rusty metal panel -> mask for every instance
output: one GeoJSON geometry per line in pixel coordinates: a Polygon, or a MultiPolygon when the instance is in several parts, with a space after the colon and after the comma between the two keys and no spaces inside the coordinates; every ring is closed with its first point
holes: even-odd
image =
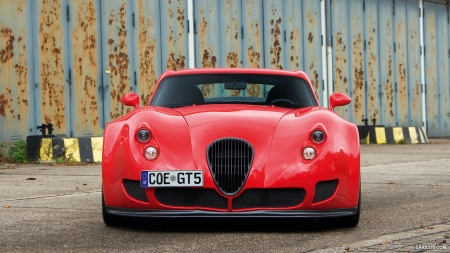
{"type": "Polygon", "coordinates": [[[364,83],[364,68],[363,64],[364,60],[363,49],[364,36],[363,25],[363,2],[358,0],[336,0],[331,3],[332,21],[333,45],[333,61],[334,67],[333,72],[334,80],[334,91],[348,94],[352,99],[352,103],[348,106],[337,108],[336,112],[346,119],[359,125],[366,114],[365,102],[366,98],[364,83]]]}
{"type": "Polygon", "coordinates": [[[36,122],[48,124],[52,123],[56,134],[65,134],[70,135],[70,95],[69,60],[67,14],[67,1],[53,0],[43,0],[39,1],[33,1],[33,11],[35,15],[32,20],[39,26],[33,32],[37,33],[35,42],[33,55],[35,63],[35,72],[37,76],[36,85],[38,86],[35,99],[36,99],[35,108],[37,116],[36,122]]]}
{"type": "MultiPolygon", "coordinates": [[[[380,85],[379,77],[380,73],[379,68],[380,63],[379,54],[379,45],[381,40],[378,29],[379,29],[378,8],[378,1],[365,1],[365,35],[366,39],[365,64],[365,84],[367,92],[367,97],[366,101],[367,113],[363,117],[369,120],[369,123],[372,123],[372,119],[376,119],[379,120],[379,114],[381,105],[380,102],[380,85]]],[[[362,122],[355,122],[358,124],[362,124],[362,122]]]]}
{"type": "Polygon", "coordinates": [[[284,29],[283,24],[287,21],[282,19],[284,19],[283,7],[282,2],[275,0],[266,0],[263,2],[264,12],[264,31],[264,49],[265,67],[268,68],[279,69],[283,69],[284,55],[282,53],[284,46],[284,29]]]}
{"type": "Polygon", "coordinates": [[[24,139],[29,133],[34,124],[33,101],[33,87],[30,81],[32,77],[31,70],[32,63],[31,46],[31,29],[27,29],[29,25],[27,17],[31,16],[31,6],[29,1],[21,0],[23,1],[2,1],[0,11],[0,110],[0,142],[7,141],[14,141],[20,139],[24,139]]]}
{"type": "Polygon", "coordinates": [[[87,136],[98,135],[99,131],[104,126],[103,117],[103,105],[102,92],[101,49],[100,24],[99,20],[100,14],[100,0],[72,0],[69,7],[71,18],[69,24],[70,38],[69,43],[70,49],[72,85],[71,86],[72,101],[71,106],[72,126],[73,136],[87,136]]]}
{"type": "Polygon", "coordinates": [[[395,84],[394,82],[395,109],[394,113],[396,126],[408,126],[409,122],[408,93],[409,93],[408,86],[408,79],[407,72],[410,72],[407,68],[408,58],[407,59],[408,54],[412,54],[417,53],[417,51],[409,52],[408,51],[407,24],[407,15],[406,0],[397,0],[395,3],[394,30],[394,68],[395,84]]]}
{"type": "Polygon", "coordinates": [[[420,58],[420,18],[416,11],[419,7],[419,0],[408,0],[405,4],[407,15],[406,19],[407,33],[406,35],[407,39],[406,49],[407,61],[407,65],[406,69],[407,73],[408,97],[408,104],[409,126],[422,126],[422,102],[423,104],[421,93],[420,58]]]}
{"type": "Polygon", "coordinates": [[[264,51],[265,67],[290,70],[294,71],[301,70],[305,72],[309,77],[317,95],[320,101],[323,100],[323,75],[322,64],[321,21],[321,5],[320,1],[311,0],[303,1],[290,0],[278,1],[263,1],[264,9],[264,51]]]}
{"type": "MultiPolygon", "coordinates": [[[[303,21],[303,32],[304,39],[301,44],[303,45],[303,56],[304,68],[302,69],[309,76],[311,83],[320,102],[323,106],[323,94],[324,90],[323,77],[323,71],[327,71],[322,68],[323,62],[322,52],[321,25],[321,5],[320,1],[312,0],[301,1],[303,8],[298,10],[299,11],[303,10],[303,12],[296,12],[301,14],[303,21]]],[[[285,5],[285,10],[293,8],[292,9],[296,10],[295,1],[290,5],[285,5]]],[[[285,3],[288,4],[289,0],[285,3]]]]}
{"type": "MultiPolygon", "coordinates": [[[[233,68],[242,66],[243,43],[242,22],[241,18],[242,14],[241,4],[241,0],[219,0],[219,14],[220,12],[219,28],[220,32],[219,36],[219,53],[218,62],[220,67],[229,67],[233,68]]],[[[240,91],[224,90],[225,94],[229,96],[235,95],[239,95],[240,91]]]]}
{"type": "MultiPolygon", "coordinates": [[[[220,0],[196,0],[194,7],[194,13],[196,28],[195,40],[196,66],[202,68],[207,68],[224,67],[219,65],[222,60],[220,56],[221,45],[220,38],[221,31],[220,30],[220,23],[225,17],[220,17],[220,13],[219,4],[220,0]]],[[[215,85],[205,84],[200,87],[205,98],[216,96],[221,92],[219,89],[215,90],[215,85]]]]}
{"type": "Polygon", "coordinates": [[[220,37],[219,41],[220,45],[220,55],[218,60],[219,66],[224,67],[242,67],[242,55],[243,51],[242,47],[243,33],[242,35],[241,4],[241,0],[219,0],[219,10],[220,19],[219,23],[220,37]]]}
{"type": "Polygon", "coordinates": [[[284,15],[283,14],[284,20],[283,40],[285,43],[285,50],[282,52],[285,60],[283,64],[285,69],[294,71],[299,70],[306,71],[305,62],[306,52],[304,52],[304,49],[307,44],[308,34],[305,34],[303,30],[304,24],[303,26],[304,16],[303,14],[304,10],[304,5],[305,1],[289,0],[283,1],[284,15]]]}
{"type": "Polygon", "coordinates": [[[425,12],[424,16],[425,62],[426,93],[427,123],[428,137],[450,136],[450,104],[449,100],[450,96],[449,86],[450,80],[449,41],[449,32],[448,15],[446,7],[444,5],[425,2],[424,5],[425,12]]]}
{"type": "MultiPolygon", "coordinates": [[[[162,71],[183,69],[188,67],[189,58],[188,49],[188,40],[187,31],[188,27],[187,14],[187,0],[173,0],[169,1],[160,1],[160,11],[161,33],[161,40],[164,42],[161,46],[162,56],[162,71]]],[[[198,30],[200,24],[196,24],[198,30]]]]}
{"type": "Polygon", "coordinates": [[[219,49],[220,51],[220,35],[221,33],[219,24],[220,20],[219,0],[212,1],[210,0],[196,0],[194,10],[195,21],[197,29],[195,37],[196,61],[196,66],[202,68],[212,68],[219,67],[218,59],[220,56],[219,49]]]}
{"type": "Polygon", "coordinates": [[[243,0],[242,3],[242,24],[244,32],[243,45],[243,67],[255,68],[259,68],[264,67],[263,56],[263,9],[262,0],[243,0]]]}
{"type": "Polygon", "coordinates": [[[135,22],[134,37],[135,45],[134,60],[136,67],[136,92],[140,95],[141,105],[147,105],[152,94],[155,88],[156,83],[162,71],[161,60],[161,56],[162,43],[160,35],[160,23],[161,21],[159,0],[136,0],[134,3],[134,24],[135,22]]]}
{"type": "MultiPolygon", "coordinates": [[[[244,0],[242,3],[242,30],[244,31],[243,35],[243,49],[242,66],[250,68],[260,68],[264,67],[263,28],[264,24],[263,17],[263,4],[262,0],[244,0]]],[[[263,96],[263,90],[261,86],[257,85],[250,85],[245,92],[250,96],[260,97],[263,96]]]]}
{"type": "Polygon", "coordinates": [[[395,27],[393,16],[393,2],[389,0],[380,0],[379,3],[379,29],[378,29],[380,38],[379,47],[379,69],[380,77],[379,81],[380,93],[380,110],[379,117],[377,120],[377,124],[382,124],[388,126],[396,126],[395,111],[395,83],[394,68],[395,70],[394,61],[394,25],[395,27]]]}
{"type": "Polygon", "coordinates": [[[395,79],[394,88],[394,93],[395,99],[394,110],[395,126],[421,126],[421,119],[420,84],[420,49],[419,26],[419,16],[417,12],[419,8],[419,1],[415,0],[397,0],[395,3],[394,28],[394,66],[393,70],[395,79]],[[415,110],[416,114],[415,116],[411,110],[415,110]],[[410,102],[414,99],[414,105],[410,102]]]}
{"type": "Polygon", "coordinates": [[[133,70],[133,63],[130,59],[132,56],[132,32],[132,9],[131,2],[126,0],[101,0],[101,19],[102,27],[101,32],[102,34],[101,43],[103,54],[102,54],[104,105],[104,118],[106,122],[116,119],[123,115],[131,109],[125,106],[120,103],[121,96],[133,90],[132,84],[133,70]]]}

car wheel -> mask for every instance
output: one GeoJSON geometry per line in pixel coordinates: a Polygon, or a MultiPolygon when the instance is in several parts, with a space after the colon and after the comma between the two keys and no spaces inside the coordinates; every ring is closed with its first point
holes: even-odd
{"type": "Polygon", "coordinates": [[[346,228],[355,227],[358,225],[360,217],[361,201],[361,191],[359,194],[358,207],[357,212],[353,215],[352,216],[340,217],[335,220],[338,226],[343,227],[348,227],[346,228]]]}
{"type": "Polygon", "coordinates": [[[122,217],[110,214],[107,213],[104,199],[103,192],[102,193],[102,214],[104,223],[108,226],[119,226],[123,224],[123,222],[122,217]]]}

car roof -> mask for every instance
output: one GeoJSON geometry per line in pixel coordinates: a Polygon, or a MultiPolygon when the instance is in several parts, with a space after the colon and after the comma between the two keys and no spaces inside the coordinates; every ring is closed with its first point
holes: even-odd
{"type": "Polygon", "coordinates": [[[291,76],[298,77],[302,78],[306,80],[310,83],[308,76],[302,71],[294,71],[296,72],[291,71],[275,69],[253,68],[192,68],[190,69],[186,69],[174,71],[172,70],[166,71],[160,78],[160,80],[169,76],[191,75],[198,74],[251,74],[272,75],[291,76]]]}

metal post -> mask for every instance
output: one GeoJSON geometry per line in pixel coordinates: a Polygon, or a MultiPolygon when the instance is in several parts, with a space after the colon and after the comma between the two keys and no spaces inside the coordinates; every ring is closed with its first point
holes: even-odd
{"type": "MultiPolygon", "coordinates": [[[[422,124],[426,134],[427,130],[427,126],[426,121],[427,117],[426,112],[426,97],[425,93],[426,87],[424,87],[422,94],[422,124]]],[[[421,80],[421,84],[425,86],[425,61],[424,57],[425,53],[422,53],[420,57],[420,64],[421,80]]],[[[424,47],[424,29],[423,27],[424,23],[423,12],[420,16],[419,20],[420,28],[420,45],[423,49],[424,47]]],[[[424,11],[423,0],[420,0],[419,7],[422,12],[424,11]]]]}
{"type": "Polygon", "coordinates": [[[332,74],[332,39],[331,18],[331,0],[326,0],[326,7],[325,5],[326,13],[326,35],[327,39],[326,43],[327,47],[327,75],[328,81],[327,79],[328,89],[328,93],[331,94],[333,93],[333,86],[332,79],[333,81],[332,74]]]}
{"type": "Polygon", "coordinates": [[[323,85],[323,107],[328,107],[328,98],[330,94],[328,87],[328,83],[327,76],[328,78],[327,67],[327,48],[326,39],[328,35],[327,30],[326,18],[327,16],[325,5],[325,1],[321,1],[321,30],[323,35],[322,38],[322,61],[323,85]]]}
{"type": "Polygon", "coordinates": [[[189,22],[188,23],[189,26],[188,31],[189,29],[188,38],[188,47],[189,63],[188,67],[191,68],[195,68],[195,54],[194,33],[194,6],[194,0],[188,0],[187,5],[188,18],[189,22]]]}

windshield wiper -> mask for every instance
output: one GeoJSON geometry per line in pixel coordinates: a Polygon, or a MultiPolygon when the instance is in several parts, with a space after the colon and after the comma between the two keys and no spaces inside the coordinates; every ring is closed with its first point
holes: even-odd
{"type": "Polygon", "coordinates": [[[172,105],[171,108],[177,108],[189,106],[192,106],[194,104],[179,104],[177,105],[172,105]]]}

